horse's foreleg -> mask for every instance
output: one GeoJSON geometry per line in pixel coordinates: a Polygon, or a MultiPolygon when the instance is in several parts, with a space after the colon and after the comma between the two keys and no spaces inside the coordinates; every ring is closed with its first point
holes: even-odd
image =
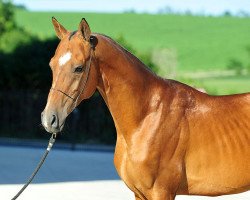
{"type": "Polygon", "coordinates": [[[158,189],[160,190],[154,190],[154,191],[151,195],[151,196],[150,200],[174,200],[176,195],[173,193],[167,191],[163,189],[158,189]]]}
{"type": "Polygon", "coordinates": [[[175,195],[171,194],[166,194],[166,196],[165,200],[174,200],[175,199],[175,195]]]}
{"type": "Polygon", "coordinates": [[[169,194],[161,194],[163,195],[160,194],[152,198],[152,200],[174,200],[175,199],[175,195],[169,194]]]}
{"type": "Polygon", "coordinates": [[[143,198],[142,196],[142,199],[139,195],[135,194],[135,200],[174,200],[176,195],[174,194],[172,194],[164,190],[160,191],[160,190],[158,191],[154,191],[153,195],[152,192],[150,196],[151,197],[145,197],[143,198]]]}
{"type": "Polygon", "coordinates": [[[136,193],[135,195],[135,200],[142,200],[139,196],[138,197],[136,193]]]}

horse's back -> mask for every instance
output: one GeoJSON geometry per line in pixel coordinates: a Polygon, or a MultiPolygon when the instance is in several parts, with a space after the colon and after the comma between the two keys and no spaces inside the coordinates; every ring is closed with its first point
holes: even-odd
{"type": "Polygon", "coordinates": [[[216,195],[241,192],[244,191],[249,190],[250,184],[250,94],[246,94],[226,96],[216,97],[199,94],[195,99],[194,107],[189,112],[188,119],[190,132],[189,133],[189,141],[185,159],[188,190],[190,194],[216,195]]]}

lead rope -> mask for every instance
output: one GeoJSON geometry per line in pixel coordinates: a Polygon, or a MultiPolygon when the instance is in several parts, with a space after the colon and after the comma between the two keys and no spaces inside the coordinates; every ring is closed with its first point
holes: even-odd
{"type": "MultiPolygon", "coordinates": [[[[18,198],[27,187],[32,181],[43,164],[54,143],[55,143],[56,137],[56,133],[53,133],[49,141],[48,147],[47,148],[44,154],[36,168],[30,177],[27,182],[20,190],[11,200],[14,200],[18,198]]],[[[75,108],[77,103],[80,96],[84,91],[89,77],[90,68],[93,54],[93,46],[91,49],[89,62],[86,69],[86,78],[84,79],[83,86],[79,94],[76,98],[75,100],[70,96],[64,92],[60,90],[53,88],[51,88],[51,89],[62,93],[75,101],[73,105],[73,109],[75,108]]]]}
{"type": "Polygon", "coordinates": [[[27,187],[32,181],[43,164],[52,147],[55,142],[56,138],[56,133],[53,133],[50,139],[46,150],[41,159],[36,168],[30,177],[27,182],[20,190],[11,200],[14,200],[18,198],[27,187]]]}

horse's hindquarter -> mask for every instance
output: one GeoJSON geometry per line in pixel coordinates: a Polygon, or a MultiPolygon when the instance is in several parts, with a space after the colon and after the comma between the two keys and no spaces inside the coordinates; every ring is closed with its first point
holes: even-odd
{"type": "Polygon", "coordinates": [[[250,184],[250,95],[233,95],[235,96],[215,97],[210,97],[208,96],[200,102],[198,101],[194,109],[190,111],[189,120],[189,127],[190,131],[189,142],[185,158],[188,187],[188,192],[191,194],[208,195],[216,195],[234,193],[249,190],[250,184]]]}

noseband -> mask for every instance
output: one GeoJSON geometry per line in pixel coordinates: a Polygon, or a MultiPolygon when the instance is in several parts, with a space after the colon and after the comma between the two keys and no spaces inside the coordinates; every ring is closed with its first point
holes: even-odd
{"type": "Polygon", "coordinates": [[[85,71],[86,75],[84,80],[82,84],[79,84],[83,86],[82,87],[81,91],[76,98],[74,98],[65,92],[59,89],[51,87],[50,91],[51,90],[56,91],[63,94],[64,95],[71,99],[74,103],[73,109],[75,108],[77,103],[80,96],[84,91],[86,87],[87,82],[89,77],[89,75],[91,64],[93,51],[92,47],[90,53],[90,58],[86,66],[86,70],[85,71]]]}

